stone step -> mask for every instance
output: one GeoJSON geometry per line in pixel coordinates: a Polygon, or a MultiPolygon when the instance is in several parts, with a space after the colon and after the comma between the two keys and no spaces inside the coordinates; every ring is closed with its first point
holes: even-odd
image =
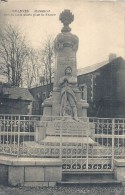
{"type": "Polygon", "coordinates": [[[79,173],[73,172],[75,173],[68,172],[70,173],[66,172],[68,173],[63,173],[62,177],[62,181],[57,183],[57,185],[61,185],[65,186],[72,185],[86,185],[91,184],[96,185],[94,184],[107,185],[122,185],[122,182],[118,181],[114,178],[114,173],[112,172],[90,172],[82,173],[84,172],[79,173]]]}
{"type": "Polygon", "coordinates": [[[85,179],[114,179],[114,174],[111,170],[110,172],[107,171],[103,172],[105,171],[100,172],[102,171],[98,172],[96,171],[90,172],[91,171],[87,172],[63,172],[62,179],[64,180],[79,179],[79,178],[84,180],[85,179]]]}
{"type": "Polygon", "coordinates": [[[81,130],[69,130],[71,131],[65,130],[61,130],[61,133],[60,130],[50,130],[52,131],[48,131],[47,130],[46,135],[62,135],[66,136],[64,135],[73,136],[87,136],[87,132],[85,130],[84,132],[81,130]]]}
{"type": "Polygon", "coordinates": [[[92,180],[78,181],[65,181],[57,182],[57,186],[69,186],[73,185],[74,187],[74,185],[79,186],[90,185],[91,183],[91,187],[93,184],[94,186],[97,185],[104,185],[111,186],[111,185],[115,186],[113,185],[122,186],[122,182],[115,180],[98,180],[94,179],[96,180],[92,180]]]}

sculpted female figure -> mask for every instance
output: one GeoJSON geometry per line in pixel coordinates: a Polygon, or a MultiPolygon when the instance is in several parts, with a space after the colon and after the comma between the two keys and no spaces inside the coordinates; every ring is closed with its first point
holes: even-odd
{"type": "Polygon", "coordinates": [[[77,101],[75,96],[74,89],[75,88],[77,83],[77,79],[76,78],[72,76],[72,69],[69,65],[65,70],[65,76],[60,79],[59,81],[59,85],[61,88],[61,103],[60,112],[60,116],[65,116],[69,115],[73,117],[75,120],[77,117],[77,101]]]}

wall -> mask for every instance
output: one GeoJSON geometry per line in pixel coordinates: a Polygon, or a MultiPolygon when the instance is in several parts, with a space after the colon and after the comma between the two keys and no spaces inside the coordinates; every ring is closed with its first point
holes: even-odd
{"type": "Polygon", "coordinates": [[[32,114],[32,102],[30,101],[17,100],[5,99],[5,98],[1,101],[0,108],[0,114],[21,114],[23,115],[28,114],[32,114]]]}
{"type": "Polygon", "coordinates": [[[37,158],[18,158],[10,156],[2,156],[1,154],[0,159],[0,176],[1,182],[0,184],[7,184],[13,186],[39,186],[44,187],[42,186],[50,187],[54,187],[56,183],[56,182],[61,181],[62,177],[62,162],[60,159],[52,158],[43,158],[45,159],[37,158]]]}
{"type": "Polygon", "coordinates": [[[29,89],[29,90],[33,97],[34,97],[35,101],[33,101],[32,114],[36,115],[43,114],[42,104],[43,102],[46,98],[47,97],[49,97],[50,90],[51,92],[53,88],[53,84],[50,85],[50,84],[47,85],[41,86],[29,89]]]}
{"type": "Polygon", "coordinates": [[[0,185],[7,185],[8,183],[8,166],[3,164],[0,164],[0,185]]]}

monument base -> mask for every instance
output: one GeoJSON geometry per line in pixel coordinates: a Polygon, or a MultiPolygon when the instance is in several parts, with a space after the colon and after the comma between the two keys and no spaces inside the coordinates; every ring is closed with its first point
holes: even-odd
{"type": "Polygon", "coordinates": [[[62,177],[62,161],[59,159],[51,158],[51,160],[47,158],[42,159],[40,158],[26,158],[18,157],[20,158],[9,156],[2,156],[1,154],[0,159],[0,168],[1,166],[1,165],[6,167],[7,171],[7,177],[6,175],[7,182],[9,185],[14,186],[26,186],[35,187],[39,186],[44,187],[53,187],[57,184],[55,183],[61,181],[62,177]]]}
{"type": "Polygon", "coordinates": [[[90,137],[92,136],[92,132],[94,129],[94,128],[89,121],[90,120],[86,117],[87,118],[76,118],[74,119],[68,116],[66,117],[47,117],[45,115],[42,119],[42,121],[39,121],[36,128],[36,135],[35,140],[38,144],[39,143],[46,138],[45,137],[49,135],[50,136],[57,136],[64,137],[62,136],[77,137],[90,137]]]}
{"type": "Polygon", "coordinates": [[[88,118],[84,118],[80,119],[78,117],[75,121],[73,118],[69,117],[57,117],[53,118],[44,116],[42,120],[37,124],[35,142],[25,142],[24,144],[28,150],[29,151],[30,151],[28,155],[34,155],[42,157],[57,157],[57,158],[61,156],[65,157],[66,156],[66,152],[63,153],[63,151],[75,149],[79,148],[79,152],[81,149],[81,156],[82,154],[82,150],[92,146],[93,147],[97,145],[97,142],[94,141],[92,132],[94,132],[94,127],[89,123],[88,118]]]}
{"type": "Polygon", "coordinates": [[[43,144],[44,143],[48,144],[46,143],[54,143],[56,145],[61,145],[59,144],[66,146],[69,144],[71,144],[75,146],[76,145],[80,144],[84,144],[87,145],[85,144],[92,145],[96,145],[98,144],[89,137],[76,137],[64,136],[61,138],[58,136],[46,136],[46,137],[41,143],[43,144]]]}
{"type": "Polygon", "coordinates": [[[85,155],[86,155],[87,149],[88,147],[91,151],[92,147],[94,150],[94,146],[96,149],[97,143],[94,141],[89,137],[80,137],[62,136],[64,137],[56,136],[46,136],[44,140],[40,140],[42,141],[39,143],[32,141],[24,142],[23,144],[25,149],[25,153],[28,157],[32,157],[49,158],[60,158],[70,157],[70,155],[75,157],[76,155],[81,157],[85,155]],[[77,153],[78,150],[78,155],[77,153]]]}

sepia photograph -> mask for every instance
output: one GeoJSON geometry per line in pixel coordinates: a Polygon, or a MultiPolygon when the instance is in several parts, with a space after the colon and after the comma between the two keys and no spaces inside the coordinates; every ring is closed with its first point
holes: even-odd
{"type": "Polygon", "coordinates": [[[125,1],[73,0],[54,0],[0,0],[0,195],[77,195],[125,195],[125,1]]]}

